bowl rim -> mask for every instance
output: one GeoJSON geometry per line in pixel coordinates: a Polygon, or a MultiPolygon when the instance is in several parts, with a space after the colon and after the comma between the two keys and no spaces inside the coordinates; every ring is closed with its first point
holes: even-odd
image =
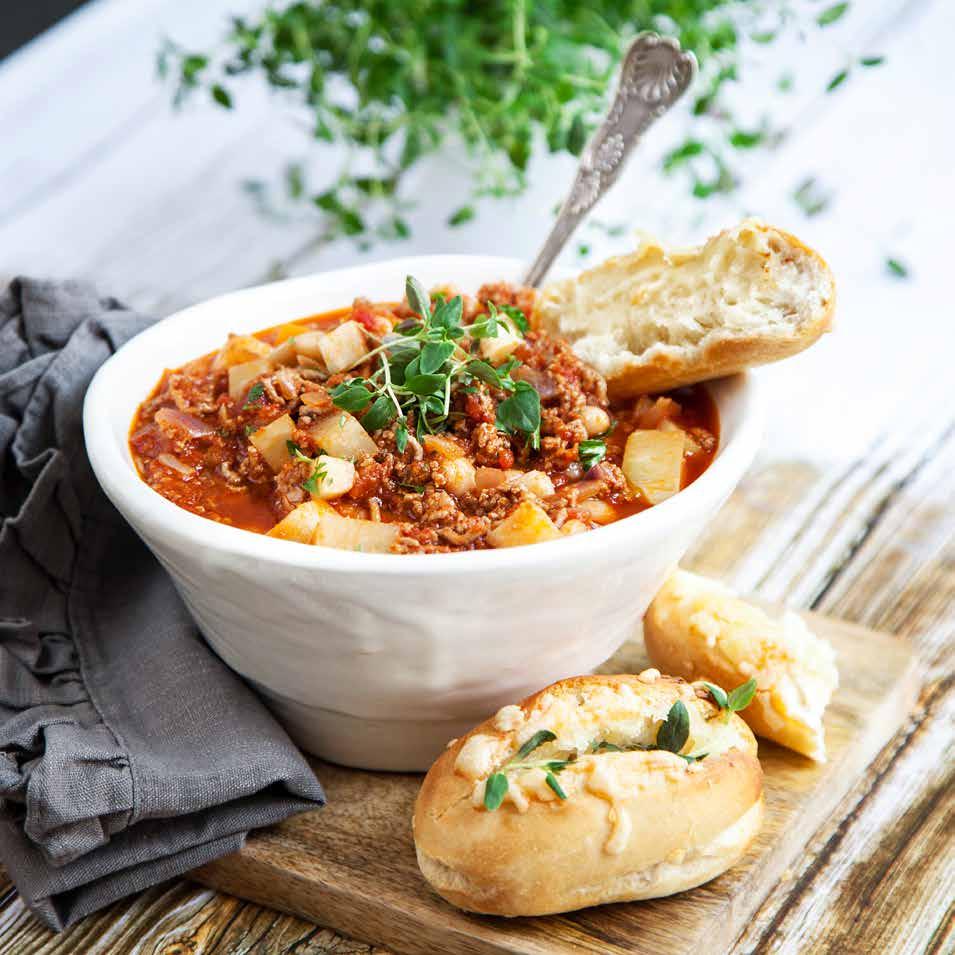
{"type": "MultiPolygon", "coordinates": [[[[98,483],[132,528],[163,537],[175,536],[189,546],[272,565],[345,574],[428,575],[458,575],[473,572],[511,571],[584,561],[602,554],[624,539],[639,534],[650,536],[691,517],[697,504],[729,493],[752,461],[761,439],[765,415],[760,384],[750,371],[709,383],[711,389],[731,388],[742,402],[735,431],[724,445],[724,434],[715,461],[690,485],[672,497],[640,513],[581,534],[520,547],[434,554],[367,554],[276,539],[201,517],[171,502],[143,481],[129,458],[124,456],[110,429],[110,389],[130,355],[210,306],[222,307],[239,298],[304,288],[319,279],[345,279],[373,269],[399,268],[409,273],[426,262],[451,269],[465,262],[486,264],[487,268],[513,271],[523,266],[522,260],[496,256],[457,254],[401,257],[371,264],[331,270],[245,288],[209,298],[168,315],[127,341],[96,371],[84,398],[83,427],[88,456],[98,483]]],[[[158,380],[163,368],[158,366],[153,380],[158,380]]],[[[722,399],[712,394],[719,409],[722,399]]]]}

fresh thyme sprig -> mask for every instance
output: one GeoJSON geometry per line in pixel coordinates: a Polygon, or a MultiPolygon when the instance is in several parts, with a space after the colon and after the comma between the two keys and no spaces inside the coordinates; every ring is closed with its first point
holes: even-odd
{"type": "MultiPolygon", "coordinates": [[[[542,745],[558,738],[551,730],[543,729],[531,736],[503,766],[486,779],[483,802],[486,810],[493,811],[499,808],[509,788],[508,773],[516,770],[527,769],[544,769],[547,784],[562,801],[568,798],[555,775],[578,759],[576,752],[564,758],[528,762],[527,757],[542,745]]],[[[650,751],[667,751],[679,756],[690,764],[704,760],[708,753],[684,754],[680,752],[686,744],[690,730],[689,714],[684,703],[678,699],[671,707],[666,718],[657,729],[655,744],[638,744],[622,747],[609,741],[593,741],[588,752],[592,755],[608,752],[650,751]]]]}
{"type": "Polygon", "coordinates": [[[542,745],[557,738],[551,730],[544,729],[538,731],[526,741],[510,759],[496,772],[490,775],[485,783],[484,802],[486,810],[493,811],[500,807],[509,787],[507,772],[516,770],[538,768],[544,769],[546,783],[561,801],[568,797],[560,785],[555,774],[564,769],[575,758],[548,760],[537,762],[527,762],[527,757],[542,745]]]}
{"type": "Polygon", "coordinates": [[[318,493],[321,484],[327,476],[327,470],[322,459],[322,452],[315,458],[311,458],[304,454],[295,442],[288,440],[286,446],[289,453],[294,459],[305,462],[313,467],[309,477],[301,484],[302,488],[311,494],[318,493]]]}
{"type": "MultiPolygon", "coordinates": [[[[462,324],[463,302],[460,295],[448,300],[437,296],[434,303],[419,281],[410,275],[406,281],[406,297],[417,318],[403,323],[384,342],[364,355],[356,365],[376,359],[378,367],[367,379],[359,376],[341,383],[330,391],[334,405],[350,412],[364,412],[361,421],[367,431],[374,432],[395,423],[395,440],[399,452],[404,452],[408,439],[408,417],[415,415],[417,437],[446,430],[452,421],[451,403],[454,389],[468,387],[477,379],[508,395],[497,407],[496,428],[510,434],[524,434],[531,448],[539,448],[541,414],[540,395],[528,382],[513,379],[510,374],[521,363],[512,357],[498,368],[473,356],[464,346],[469,339],[495,338],[506,326],[500,315],[505,313],[517,328],[521,327],[512,313],[488,303],[488,315],[467,326],[462,324]]],[[[526,325],[526,320],[518,310],[513,310],[526,325]]]]}
{"type": "Polygon", "coordinates": [[[725,714],[741,711],[749,706],[755,695],[757,688],[757,682],[755,678],[751,678],[728,693],[716,684],[705,681],[703,683],[713,700],[725,714]]]}
{"type": "Polygon", "coordinates": [[[654,744],[638,744],[622,747],[609,741],[596,741],[591,744],[590,753],[595,754],[603,752],[653,751],[667,751],[679,756],[689,763],[702,761],[708,754],[684,754],[680,752],[685,745],[689,735],[689,715],[684,703],[678,699],[671,707],[666,718],[659,726],[654,744]]]}
{"type": "MultiPolygon", "coordinates": [[[[579,155],[613,92],[613,77],[631,38],[641,31],[666,29],[697,55],[702,71],[689,107],[694,116],[689,144],[672,151],[664,168],[687,177],[688,187],[700,198],[731,190],[738,184],[730,156],[755,145],[751,131],[741,131],[723,92],[746,81],[747,43],[770,44],[785,33],[809,36],[837,21],[849,5],[842,2],[815,12],[805,24],[785,6],[773,16],[772,5],[735,3],[730,0],[657,1],[639,4],[594,0],[584,4],[570,0],[489,0],[479,5],[460,0],[415,4],[370,0],[276,0],[257,15],[234,17],[220,53],[186,50],[167,39],[158,54],[159,73],[172,81],[176,103],[201,90],[219,109],[232,110],[245,90],[240,81],[260,78],[294,113],[314,146],[312,163],[324,171],[328,166],[327,143],[342,144],[340,166],[318,186],[309,181],[304,160],[288,162],[281,191],[289,202],[308,203],[322,215],[328,235],[398,239],[410,235],[403,178],[422,158],[456,141],[465,144],[475,196],[508,196],[524,191],[530,159],[543,142],[549,151],[579,155]]],[[[474,197],[465,197],[446,210],[448,224],[458,228],[475,217],[474,197]]],[[[250,193],[260,198],[268,191],[261,179],[253,181],[250,193]]],[[[760,133],[758,146],[771,146],[777,137],[760,133]]],[[[864,58],[875,66],[879,57],[864,58]]]]}

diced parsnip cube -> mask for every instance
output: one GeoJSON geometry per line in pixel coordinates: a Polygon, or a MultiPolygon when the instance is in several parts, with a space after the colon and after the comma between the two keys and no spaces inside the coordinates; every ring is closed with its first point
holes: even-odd
{"type": "Polygon", "coordinates": [[[249,384],[253,379],[270,371],[271,367],[267,359],[261,358],[231,366],[228,371],[229,391],[230,398],[236,401],[241,398],[249,384]]]}
{"type": "Polygon", "coordinates": [[[426,451],[433,453],[447,460],[452,460],[464,457],[465,453],[464,449],[453,439],[444,435],[430,434],[422,437],[422,443],[426,451]]]}
{"type": "Polygon", "coordinates": [[[319,447],[329,455],[353,461],[363,454],[374,454],[378,449],[374,441],[355,417],[346,411],[336,411],[323,418],[309,429],[309,433],[319,447]]]}
{"type": "Polygon", "coordinates": [[[309,544],[312,540],[319,521],[319,507],[313,502],[309,501],[298,506],[268,532],[267,536],[309,544]]]}
{"type": "Polygon", "coordinates": [[[368,350],[364,333],[360,325],[353,321],[346,321],[325,335],[319,343],[319,351],[327,369],[333,374],[346,370],[359,362],[368,350]]]}
{"type": "Polygon", "coordinates": [[[355,480],[355,468],[352,462],[344,459],[327,455],[322,455],[316,460],[320,476],[315,491],[311,492],[313,497],[324,499],[331,499],[339,497],[346,493],[353,487],[355,480]]]}
{"type": "Polygon", "coordinates": [[[297,353],[293,341],[287,340],[271,350],[266,357],[272,367],[290,366],[297,364],[297,353]]]}
{"type": "Polygon", "coordinates": [[[346,517],[338,514],[331,506],[321,502],[314,502],[319,509],[319,516],[311,542],[316,545],[369,553],[388,553],[397,538],[399,531],[396,525],[346,517]]]}
{"type": "Polygon", "coordinates": [[[230,334],[225,344],[216,356],[213,362],[213,368],[219,370],[242,364],[268,355],[271,350],[271,346],[253,336],[230,334]]]}
{"type": "Polygon", "coordinates": [[[264,458],[273,471],[279,472],[289,458],[287,443],[292,440],[294,425],[289,415],[285,414],[251,434],[249,440],[264,458]]]}
{"type": "Polygon", "coordinates": [[[293,344],[297,353],[312,359],[322,359],[322,354],[320,346],[325,336],[325,332],[311,330],[295,336],[293,344]]]}
{"type": "Polygon", "coordinates": [[[554,486],[548,475],[541,471],[537,470],[532,470],[521,474],[510,482],[519,486],[538,497],[542,498],[552,496],[555,492],[554,486]]]}
{"type": "Polygon", "coordinates": [[[657,504],[678,492],[681,486],[685,436],[682,431],[635,430],[628,438],[623,459],[622,469],[629,484],[643,495],[650,504],[657,504]]]}
{"type": "Polygon", "coordinates": [[[445,460],[440,468],[447,480],[446,488],[454,495],[462,495],[474,490],[476,483],[476,470],[472,462],[464,457],[455,459],[445,460]]]}
{"type": "Polygon", "coordinates": [[[513,547],[551,540],[561,537],[560,533],[543,509],[530,501],[522,501],[513,512],[488,533],[487,540],[495,548],[513,547]]]}
{"type": "Polygon", "coordinates": [[[522,338],[502,323],[499,327],[496,337],[484,338],[480,340],[480,352],[482,357],[492,365],[503,363],[522,343],[522,338]]]}

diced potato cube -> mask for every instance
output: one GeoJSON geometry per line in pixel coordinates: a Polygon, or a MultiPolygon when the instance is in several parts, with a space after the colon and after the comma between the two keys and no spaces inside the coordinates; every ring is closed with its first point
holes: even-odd
{"type": "Polygon", "coordinates": [[[378,449],[374,441],[357,419],[347,411],[336,411],[323,418],[309,429],[309,433],[316,443],[326,454],[352,461],[356,459],[362,454],[374,454],[378,449]]]}
{"type": "Polygon", "coordinates": [[[522,501],[513,512],[488,533],[487,540],[493,547],[500,548],[518,546],[552,540],[561,536],[559,531],[541,507],[529,501],[522,501]]]}
{"type": "Polygon", "coordinates": [[[520,474],[510,482],[519,486],[538,497],[542,498],[551,496],[556,492],[553,483],[547,474],[537,469],[520,474]]]}
{"type": "Polygon", "coordinates": [[[292,440],[294,425],[292,419],[288,414],[284,414],[267,425],[251,434],[249,439],[253,446],[259,451],[273,471],[280,471],[290,456],[288,451],[287,442],[292,440]]]}
{"type": "Polygon", "coordinates": [[[271,346],[253,336],[230,334],[225,344],[216,356],[213,362],[213,368],[219,370],[248,362],[254,359],[266,356],[271,350],[271,346]]]}
{"type": "Polygon", "coordinates": [[[505,328],[502,324],[498,329],[498,334],[494,337],[480,339],[480,352],[482,357],[492,365],[503,363],[522,344],[522,338],[514,332],[505,328]]]}
{"type": "Polygon", "coordinates": [[[319,351],[327,369],[332,375],[345,370],[359,362],[368,350],[363,330],[359,324],[353,321],[346,321],[325,335],[319,343],[319,351]]]}
{"type": "Polygon", "coordinates": [[[683,431],[636,430],[628,437],[622,465],[622,469],[627,480],[633,489],[639,491],[650,504],[657,504],[678,492],[681,486],[685,437],[683,431]]]}
{"type": "Polygon", "coordinates": [[[447,481],[447,489],[451,494],[462,495],[474,490],[476,483],[476,470],[472,462],[464,457],[444,461],[441,469],[447,481]]]}
{"type": "Polygon", "coordinates": [[[331,499],[340,497],[348,492],[353,487],[355,480],[355,467],[351,461],[327,455],[322,455],[316,460],[320,476],[315,491],[311,492],[313,497],[324,499],[331,499]]]}
{"type": "Polygon", "coordinates": [[[309,501],[298,506],[268,532],[266,536],[308,544],[312,542],[314,534],[319,522],[319,507],[313,502],[309,501]]]}
{"type": "Polygon", "coordinates": [[[230,398],[235,401],[240,399],[253,379],[270,371],[271,367],[267,359],[260,358],[231,366],[228,372],[229,392],[230,398]]]}
{"type": "Polygon", "coordinates": [[[429,434],[422,437],[422,443],[426,451],[433,453],[445,459],[450,460],[461,458],[465,456],[465,452],[461,445],[453,439],[445,435],[429,434]]]}
{"type": "Polygon", "coordinates": [[[293,344],[297,353],[312,359],[322,359],[322,354],[320,346],[322,341],[325,337],[325,333],[315,330],[311,330],[295,336],[293,344]]]}
{"type": "Polygon", "coordinates": [[[297,353],[294,344],[291,340],[287,340],[271,350],[266,357],[272,367],[290,366],[297,364],[297,353]]]}
{"type": "Polygon", "coordinates": [[[354,518],[342,517],[329,505],[319,502],[314,502],[319,509],[319,516],[311,542],[316,545],[369,553],[388,553],[398,536],[399,530],[396,525],[354,518]]]}

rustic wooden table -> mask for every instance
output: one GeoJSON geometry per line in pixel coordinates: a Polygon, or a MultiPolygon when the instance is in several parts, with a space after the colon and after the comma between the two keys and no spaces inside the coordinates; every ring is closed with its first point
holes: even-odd
{"type": "MultiPolygon", "coordinates": [[[[955,154],[948,61],[955,37],[955,12],[945,0],[895,0],[858,5],[811,48],[774,48],[763,65],[765,97],[749,95],[740,106],[756,124],[765,110],[789,132],[780,147],[745,164],[745,188],[734,198],[704,204],[686,200],[678,183],[662,184],[648,171],[680,133],[678,117],[667,117],[600,216],[668,235],[697,238],[751,210],[795,231],[827,254],[840,282],[839,332],[805,355],[762,374],[772,423],[756,465],[686,563],[742,589],[890,631],[918,648],[924,667],[923,693],[904,729],[873,763],[786,878],[769,895],[734,951],[947,952],[955,950],[955,834],[953,640],[955,596],[955,402],[949,397],[954,329],[950,288],[955,154]],[[809,174],[833,197],[826,211],[807,220],[790,201],[793,190],[809,174]],[[828,78],[855,57],[886,54],[884,67],[854,75],[834,94],[823,93],[828,78]],[[786,68],[796,75],[796,91],[785,98],[771,91],[786,68]],[[910,264],[909,279],[892,278],[884,265],[890,255],[910,264]]],[[[357,261],[430,251],[494,251],[526,256],[532,253],[569,167],[559,159],[538,162],[526,198],[485,207],[475,223],[449,232],[427,205],[410,214],[416,237],[400,246],[321,245],[308,218],[265,222],[235,186],[243,178],[270,172],[295,150],[299,136],[277,105],[252,90],[232,115],[196,107],[174,117],[151,72],[159,34],[201,44],[217,36],[226,12],[253,5],[250,0],[98,0],[0,66],[0,274],[87,275],[105,290],[157,315],[226,289],[357,261]]],[[[0,898],[0,953],[364,953],[370,948],[299,920],[179,881],[141,893],[54,937],[29,915],[11,886],[0,898]]],[[[461,189],[453,157],[433,162],[409,185],[461,189]]],[[[595,260],[626,243],[593,224],[583,234],[595,260]]]]}

